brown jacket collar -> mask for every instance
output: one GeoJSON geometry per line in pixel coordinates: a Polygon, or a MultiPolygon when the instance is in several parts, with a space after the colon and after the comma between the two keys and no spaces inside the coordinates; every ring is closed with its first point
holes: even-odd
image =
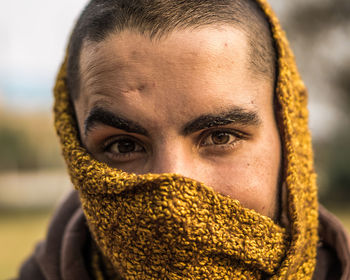
{"type": "Polygon", "coordinates": [[[319,234],[320,240],[317,252],[317,263],[315,272],[313,278],[319,280],[325,279],[330,280],[334,279],[349,280],[350,278],[350,241],[349,236],[343,226],[336,217],[325,209],[324,207],[320,206],[319,211],[319,234]]]}

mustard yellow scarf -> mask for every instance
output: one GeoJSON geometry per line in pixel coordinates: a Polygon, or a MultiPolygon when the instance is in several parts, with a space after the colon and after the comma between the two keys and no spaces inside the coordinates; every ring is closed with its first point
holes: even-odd
{"type": "Polygon", "coordinates": [[[269,219],[251,210],[243,208],[239,202],[217,193],[211,188],[193,180],[174,174],[149,174],[141,175],[129,174],[112,168],[93,159],[80,143],[76,122],[66,85],[66,61],[61,67],[55,88],[55,126],[61,142],[63,152],[73,184],[79,192],[83,207],[90,229],[98,246],[122,278],[129,279],[311,279],[315,267],[318,220],[317,191],[315,180],[311,142],[308,126],[307,94],[303,83],[299,76],[286,38],[275,16],[265,0],[258,0],[270,22],[278,53],[278,76],[276,93],[279,109],[277,115],[284,150],[284,182],[286,186],[288,215],[290,228],[289,232],[269,219]]]}

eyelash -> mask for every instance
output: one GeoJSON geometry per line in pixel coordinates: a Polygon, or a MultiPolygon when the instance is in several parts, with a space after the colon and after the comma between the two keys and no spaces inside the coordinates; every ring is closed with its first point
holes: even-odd
{"type": "Polygon", "coordinates": [[[248,138],[247,134],[236,130],[230,129],[215,129],[207,131],[206,131],[199,135],[199,146],[203,148],[212,149],[218,149],[226,151],[229,150],[233,149],[236,144],[240,141],[248,138]],[[221,133],[234,137],[234,140],[230,141],[230,143],[222,144],[204,144],[205,140],[209,139],[209,137],[214,137],[212,136],[216,133],[221,133]]]}
{"type": "Polygon", "coordinates": [[[118,136],[109,138],[103,143],[102,148],[103,153],[109,154],[108,155],[108,156],[115,160],[128,160],[134,154],[145,152],[145,148],[141,145],[137,139],[132,136],[128,135],[120,135],[118,136]],[[136,151],[124,153],[119,153],[117,154],[111,151],[112,146],[124,140],[126,140],[134,143],[142,148],[142,151],[136,151]]]}
{"type": "MultiPolygon", "coordinates": [[[[210,152],[223,152],[231,150],[235,147],[238,142],[248,137],[247,134],[236,130],[228,129],[213,129],[204,132],[199,135],[197,139],[198,147],[210,152]],[[214,133],[222,133],[226,135],[234,137],[234,140],[230,141],[230,143],[220,144],[205,144],[206,141],[208,141],[209,137],[213,137],[214,133]]],[[[133,155],[141,154],[146,152],[145,145],[142,145],[137,139],[132,136],[128,135],[121,135],[109,138],[103,143],[102,148],[103,153],[107,154],[110,159],[120,161],[126,161],[130,160],[133,155]],[[119,143],[124,140],[129,141],[134,143],[142,149],[141,151],[135,151],[123,153],[116,153],[111,151],[112,146],[119,143]]]]}

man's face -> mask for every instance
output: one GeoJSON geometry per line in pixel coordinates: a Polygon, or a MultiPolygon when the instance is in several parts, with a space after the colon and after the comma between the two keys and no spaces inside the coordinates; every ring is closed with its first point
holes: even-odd
{"type": "Polygon", "coordinates": [[[207,28],[171,32],[166,38],[150,40],[148,36],[129,31],[113,34],[100,43],[85,43],[83,47],[80,62],[81,84],[79,97],[74,101],[80,132],[81,140],[90,153],[98,160],[125,171],[139,174],[148,173],[177,173],[205,183],[216,191],[240,201],[244,207],[253,209],[262,214],[275,218],[278,204],[278,178],[281,154],[281,145],[273,108],[273,80],[253,74],[249,60],[249,47],[246,36],[240,31],[232,27],[223,27],[219,29],[207,28]]]}

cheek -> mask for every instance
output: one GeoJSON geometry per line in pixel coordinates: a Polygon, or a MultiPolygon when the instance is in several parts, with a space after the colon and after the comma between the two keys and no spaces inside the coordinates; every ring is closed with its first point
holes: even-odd
{"type": "Polygon", "coordinates": [[[229,196],[240,201],[243,206],[255,210],[264,215],[274,218],[277,209],[278,193],[278,183],[280,164],[280,145],[279,138],[274,137],[269,140],[267,136],[266,142],[264,141],[257,143],[251,143],[247,145],[238,153],[225,161],[219,162],[214,165],[208,166],[207,173],[207,184],[211,186],[218,192],[229,196]]]}

